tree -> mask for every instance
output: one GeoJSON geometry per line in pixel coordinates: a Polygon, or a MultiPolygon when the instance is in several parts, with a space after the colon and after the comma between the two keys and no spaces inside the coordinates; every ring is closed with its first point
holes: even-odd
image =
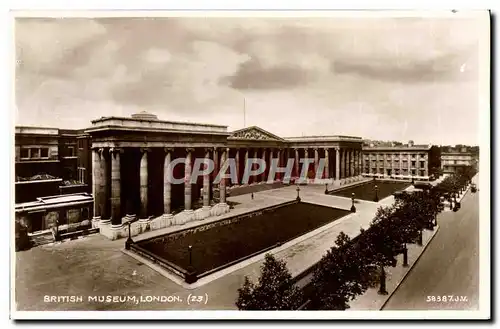
{"type": "Polygon", "coordinates": [[[275,259],[271,254],[266,254],[264,263],[261,267],[261,274],[257,284],[252,283],[247,276],[242,287],[238,289],[239,295],[235,305],[241,310],[296,310],[303,302],[303,298],[301,290],[295,286],[290,273],[286,267],[286,263],[275,259]]]}
{"type": "Polygon", "coordinates": [[[357,296],[365,292],[369,286],[367,279],[371,269],[365,262],[356,246],[347,235],[341,232],[336,240],[336,245],[330,249],[317,266],[313,274],[312,283],[314,291],[312,305],[313,309],[336,310],[344,310],[349,308],[348,302],[352,300],[357,296]]]}

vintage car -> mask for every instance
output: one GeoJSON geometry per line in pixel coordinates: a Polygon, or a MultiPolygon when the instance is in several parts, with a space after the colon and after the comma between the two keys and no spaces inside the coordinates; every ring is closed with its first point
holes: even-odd
{"type": "Polygon", "coordinates": [[[477,188],[476,184],[472,183],[471,186],[471,191],[472,193],[476,193],[477,192],[477,188]]]}

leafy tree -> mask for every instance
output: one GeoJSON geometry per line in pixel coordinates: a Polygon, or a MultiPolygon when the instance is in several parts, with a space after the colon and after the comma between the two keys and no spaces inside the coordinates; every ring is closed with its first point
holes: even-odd
{"type": "Polygon", "coordinates": [[[321,260],[319,265],[313,274],[312,283],[314,290],[313,308],[317,309],[338,310],[344,310],[349,308],[348,302],[357,296],[364,293],[369,286],[366,279],[371,272],[371,268],[366,264],[361,256],[360,251],[347,235],[341,232],[337,238],[335,247],[334,245],[321,260]]]}
{"type": "Polygon", "coordinates": [[[277,260],[270,254],[266,254],[264,263],[261,267],[261,274],[257,284],[252,283],[247,276],[242,287],[238,289],[239,295],[235,305],[241,310],[296,310],[303,302],[303,298],[301,290],[294,286],[294,283],[284,261],[277,260]]]}

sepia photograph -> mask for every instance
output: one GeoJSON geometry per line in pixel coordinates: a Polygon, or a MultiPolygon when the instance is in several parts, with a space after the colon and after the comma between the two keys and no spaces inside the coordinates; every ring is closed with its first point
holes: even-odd
{"type": "Polygon", "coordinates": [[[490,145],[490,12],[443,10],[439,11],[282,11],[186,12],[174,11],[12,12],[12,85],[13,93],[11,139],[11,318],[16,319],[106,319],[490,319],[491,290],[490,145]],[[156,311],[143,314],[132,311],[156,311]]]}

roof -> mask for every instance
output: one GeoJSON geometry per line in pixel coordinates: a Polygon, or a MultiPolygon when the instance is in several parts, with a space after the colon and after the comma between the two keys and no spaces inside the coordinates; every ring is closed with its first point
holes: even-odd
{"type": "Polygon", "coordinates": [[[87,193],[74,193],[76,194],[59,195],[55,196],[41,197],[34,201],[15,204],[15,212],[30,211],[45,210],[53,208],[57,208],[75,205],[83,204],[87,204],[93,202],[93,196],[87,193]]]}

